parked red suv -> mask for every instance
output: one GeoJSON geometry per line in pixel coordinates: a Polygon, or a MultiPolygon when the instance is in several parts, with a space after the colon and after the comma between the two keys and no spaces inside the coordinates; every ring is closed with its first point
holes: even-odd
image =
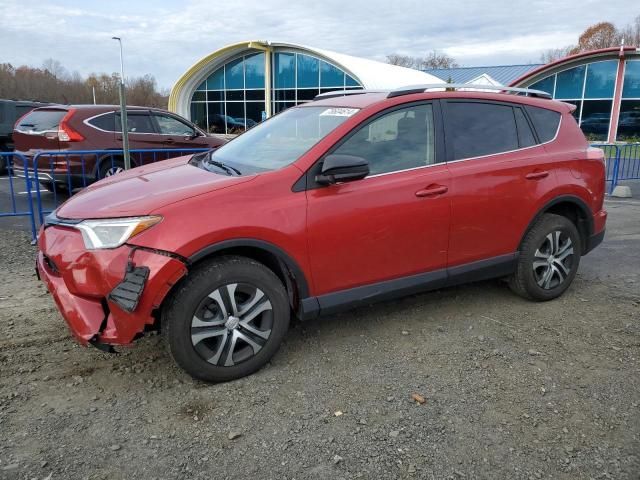
{"type": "MultiPolygon", "coordinates": [[[[52,155],[42,155],[38,157],[37,174],[40,181],[47,189],[85,186],[97,180],[124,171],[124,161],[121,153],[111,154],[108,150],[119,150],[123,149],[119,106],[105,105],[76,105],[66,106],[55,105],[35,109],[17,121],[13,135],[16,153],[22,154],[27,160],[30,172],[34,169],[33,158],[39,151],[60,152],[52,155]],[[99,154],[81,154],[77,151],[105,150],[99,154]]],[[[161,109],[129,106],[127,110],[130,149],[182,149],[215,148],[226,142],[219,137],[208,135],[193,124],[181,117],[161,109]]],[[[140,165],[167,158],[158,154],[133,152],[131,156],[132,165],[140,165]]],[[[15,155],[14,164],[17,175],[24,175],[24,166],[21,157],[15,155]]]]}
{"type": "Polygon", "coordinates": [[[571,114],[574,106],[540,97],[544,92],[529,91],[530,96],[464,91],[437,91],[424,87],[381,93],[326,94],[316,101],[286,110],[215,151],[144,166],[94,184],[66,202],[48,218],[39,235],[38,269],[77,340],[104,349],[132,342],[147,330],[161,328],[176,363],[193,376],[206,381],[233,380],[258,370],[275,353],[286,332],[292,315],[304,320],[360,305],[460,283],[505,276],[515,293],[536,301],[554,300],[568,288],[576,274],[580,259],[603,240],[605,229],[603,153],[590,147],[571,114]]]}

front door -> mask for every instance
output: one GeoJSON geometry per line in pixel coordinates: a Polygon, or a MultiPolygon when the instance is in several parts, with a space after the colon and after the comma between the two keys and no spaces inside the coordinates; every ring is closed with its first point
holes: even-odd
{"type": "Polygon", "coordinates": [[[438,154],[439,130],[436,126],[433,104],[423,103],[393,109],[356,128],[346,141],[330,153],[361,156],[369,162],[370,175],[362,180],[326,186],[314,186],[307,191],[308,215],[306,221],[315,294],[320,295],[431,271],[440,270],[443,277],[446,269],[450,203],[447,193],[450,181],[447,167],[438,154]]]}

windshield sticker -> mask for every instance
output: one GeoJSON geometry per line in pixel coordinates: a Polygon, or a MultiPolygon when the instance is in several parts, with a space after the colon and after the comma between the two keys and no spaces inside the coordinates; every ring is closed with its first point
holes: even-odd
{"type": "Polygon", "coordinates": [[[320,112],[320,116],[330,116],[349,117],[355,114],[360,109],[354,108],[338,108],[334,107],[332,108],[328,108],[321,113],[320,112]]]}

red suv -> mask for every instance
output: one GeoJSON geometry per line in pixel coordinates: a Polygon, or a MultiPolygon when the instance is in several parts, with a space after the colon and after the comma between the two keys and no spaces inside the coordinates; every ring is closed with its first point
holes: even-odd
{"type": "Polygon", "coordinates": [[[529,96],[465,91],[439,91],[418,87],[384,93],[358,92],[348,95],[325,94],[319,100],[289,109],[250,130],[215,151],[137,168],[94,184],[69,200],[48,218],[39,236],[38,270],[77,340],[106,350],[131,342],[148,330],[161,328],[176,363],[193,376],[206,381],[224,381],[248,375],[264,365],[277,350],[293,316],[303,320],[361,305],[465,282],[505,276],[514,292],[534,301],[554,300],[570,286],[582,257],[603,240],[605,229],[603,153],[589,146],[571,114],[574,106],[543,98],[543,92],[529,91],[529,96]]]}
{"type": "MultiPolygon", "coordinates": [[[[38,152],[57,152],[38,156],[37,174],[41,184],[51,191],[55,188],[82,187],[97,180],[124,171],[124,161],[121,153],[111,153],[108,151],[123,149],[119,106],[103,105],[74,105],[68,106],[54,105],[33,110],[17,121],[13,135],[16,153],[22,154],[27,160],[29,170],[33,169],[32,160],[38,152]],[[104,150],[99,154],[83,154],[79,151],[104,150]]],[[[215,148],[226,142],[219,137],[208,135],[193,124],[174,114],[160,109],[129,106],[127,110],[130,149],[182,149],[215,148]]],[[[160,153],[131,153],[132,166],[140,165],[167,158],[160,153]]],[[[14,156],[14,165],[17,175],[24,175],[24,166],[21,157],[14,156]]]]}

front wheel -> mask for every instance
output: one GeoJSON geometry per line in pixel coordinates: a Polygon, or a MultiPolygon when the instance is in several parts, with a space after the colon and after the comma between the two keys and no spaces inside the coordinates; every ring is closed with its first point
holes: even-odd
{"type": "Polygon", "coordinates": [[[564,293],[573,281],[577,272],[581,255],[581,237],[574,223],[565,217],[553,214],[544,214],[527,234],[521,246],[518,262],[515,273],[509,279],[510,288],[519,295],[532,300],[541,301],[547,301],[558,297],[564,293]]]}
{"type": "Polygon", "coordinates": [[[108,157],[102,160],[99,170],[98,174],[100,179],[112,176],[125,171],[124,161],[120,159],[112,159],[108,157]]]}
{"type": "Polygon", "coordinates": [[[228,256],[218,258],[203,264],[195,269],[172,296],[163,315],[162,330],[170,352],[177,364],[193,377],[208,382],[223,382],[243,377],[254,372],[267,363],[277,350],[288,328],[290,317],[290,309],[285,289],[279,278],[267,267],[249,258],[228,256]]]}

